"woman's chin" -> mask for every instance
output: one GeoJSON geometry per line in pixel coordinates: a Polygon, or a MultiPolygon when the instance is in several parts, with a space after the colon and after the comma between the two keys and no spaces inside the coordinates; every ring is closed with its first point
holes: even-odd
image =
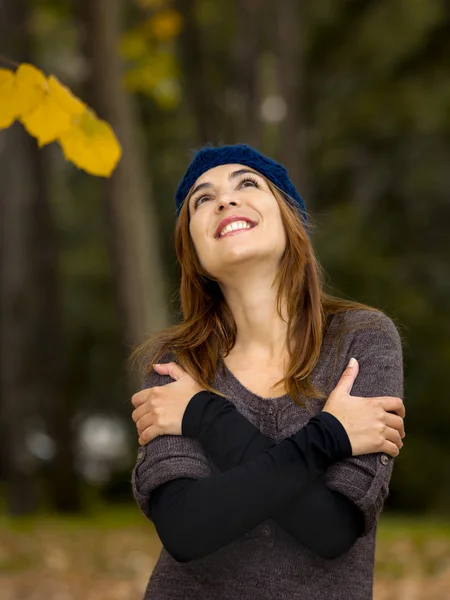
{"type": "MultiPolygon", "coordinates": [[[[254,250],[241,248],[239,251],[228,252],[219,266],[217,263],[205,267],[207,271],[219,279],[226,278],[227,281],[232,284],[234,283],[233,277],[245,277],[249,278],[253,275],[259,272],[259,277],[261,277],[261,267],[264,267],[264,273],[267,274],[267,269],[268,261],[273,261],[274,255],[265,253],[261,254],[255,253],[254,250]]],[[[276,273],[277,267],[274,263],[274,277],[276,273]]]]}

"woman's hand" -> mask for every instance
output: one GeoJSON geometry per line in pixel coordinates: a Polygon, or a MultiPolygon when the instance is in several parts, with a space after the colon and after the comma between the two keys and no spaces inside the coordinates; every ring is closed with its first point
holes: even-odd
{"type": "Polygon", "coordinates": [[[181,435],[181,426],[184,413],[189,402],[195,394],[204,389],[185,371],[175,362],[153,365],[155,371],[162,375],[168,375],[176,381],[162,386],[156,386],[149,389],[145,389],[133,395],[132,403],[135,408],[131,416],[135,422],[139,436],[139,444],[144,445],[158,436],[166,434],[181,435]]]}
{"type": "Polygon", "coordinates": [[[399,397],[386,396],[365,398],[349,395],[359,371],[359,364],[355,359],[355,365],[347,367],[338,383],[328,398],[323,410],[332,414],[339,420],[345,429],[350,440],[353,451],[353,456],[378,452],[383,452],[397,457],[403,445],[402,439],[405,435],[404,424],[405,410],[403,402],[399,397]]]}

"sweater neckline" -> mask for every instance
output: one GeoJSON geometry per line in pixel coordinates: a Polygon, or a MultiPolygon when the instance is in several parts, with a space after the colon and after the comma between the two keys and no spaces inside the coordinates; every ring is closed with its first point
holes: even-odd
{"type": "MultiPolygon", "coordinates": [[[[279,413],[293,405],[298,406],[288,393],[278,397],[266,398],[261,396],[253,392],[244,386],[240,381],[229,369],[221,357],[219,360],[223,370],[222,375],[218,375],[221,369],[218,369],[216,374],[222,382],[234,396],[235,393],[242,399],[245,405],[255,412],[259,413],[264,406],[271,407],[270,410],[276,409],[279,413]]],[[[322,352],[329,342],[329,338],[332,329],[331,325],[335,319],[335,315],[330,315],[329,320],[326,326],[322,346],[322,352]]],[[[324,366],[324,359],[321,352],[319,360],[313,371],[316,375],[321,372],[324,366]]]]}
{"type": "MultiPolygon", "coordinates": [[[[292,405],[297,405],[289,394],[285,394],[281,396],[266,398],[253,392],[243,385],[239,379],[235,376],[227,366],[221,357],[220,362],[223,369],[223,383],[229,390],[232,394],[236,394],[243,400],[245,405],[259,413],[264,406],[270,406],[278,411],[282,411],[292,405]]],[[[329,326],[334,319],[334,315],[331,315],[331,318],[327,325],[323,341],[323,350],[325,347],[325,342],[330,334],[330,328],[329,326]]],[[[321,356],[314,370],[316,374],[323,369],[323,357],[321,356]]]]}
{"type": "Polygon", "coordinates": [[[281,396],[275,397],[268,397],[270,398],[263,397],[253,392],[243,385],[240,381],[230,370],[221,358],[222,367],[223,366],[226,377],[227,387],[233,392],[237,391],[241,396],[241,394],[249,400],[257,401],[258,405],[262,403],[278,403],[288,399],[292,400],[288,393],[281,396]]]}

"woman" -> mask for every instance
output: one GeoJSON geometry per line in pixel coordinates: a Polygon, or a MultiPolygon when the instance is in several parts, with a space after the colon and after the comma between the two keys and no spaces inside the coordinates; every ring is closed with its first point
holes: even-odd
{"type": "Polygon", "coordinates": [[[245,145],[205,147],[197,153],[177,189],[176,248],[182,271],[181,289],[182,323],[154,336],[131,356],[145,361],[144,389],[133,396],[134,414],[141,446],[133,473],[133,492],[142,511],[153,523],[164,546],[146,588],[146,600],[206,599],[367,600],[372,597],[376,525],[387,493],[395,457],[404,443],[403,365],[401,338],[391,318],[374,308],[330,296],[323,291],[322,274],[310,243],[305,206],[283,166],[245,145]]]}

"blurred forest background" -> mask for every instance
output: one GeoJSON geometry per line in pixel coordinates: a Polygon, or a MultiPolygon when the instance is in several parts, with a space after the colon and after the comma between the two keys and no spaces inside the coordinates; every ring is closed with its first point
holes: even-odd
{"type": "Polygon", "coordinates": [[[381,308],[395,321],[404,339],[406,426],[405,445],[396,463],[377,550],[376,600],[450,598],[450,435],[450,407],[445,390],[450,388],[450,237],[450,4],[444,0],[277,0],[0,0],[0,67],[26,61],[56,76],[111,124],[123,147],[123,159],[110,179],[95,178],[66,162],[56,143],[40,149],[19,123],[0,133],[0,499],[3,509],[0,536],[0,587],[3,599],[128,599],[141,597],[156,556],[159,541],[132,501],[130,478],[138,445],[129,397],[139,388],[138,377],[126,373],[125,362],[132,348],[153,332],[181,319],[177,299],[180,274],[174,250],[175,190],[195,150],[206,143],[248,143],[286,165],[315,222],[312,237],[330,292],[381,308]]]}

